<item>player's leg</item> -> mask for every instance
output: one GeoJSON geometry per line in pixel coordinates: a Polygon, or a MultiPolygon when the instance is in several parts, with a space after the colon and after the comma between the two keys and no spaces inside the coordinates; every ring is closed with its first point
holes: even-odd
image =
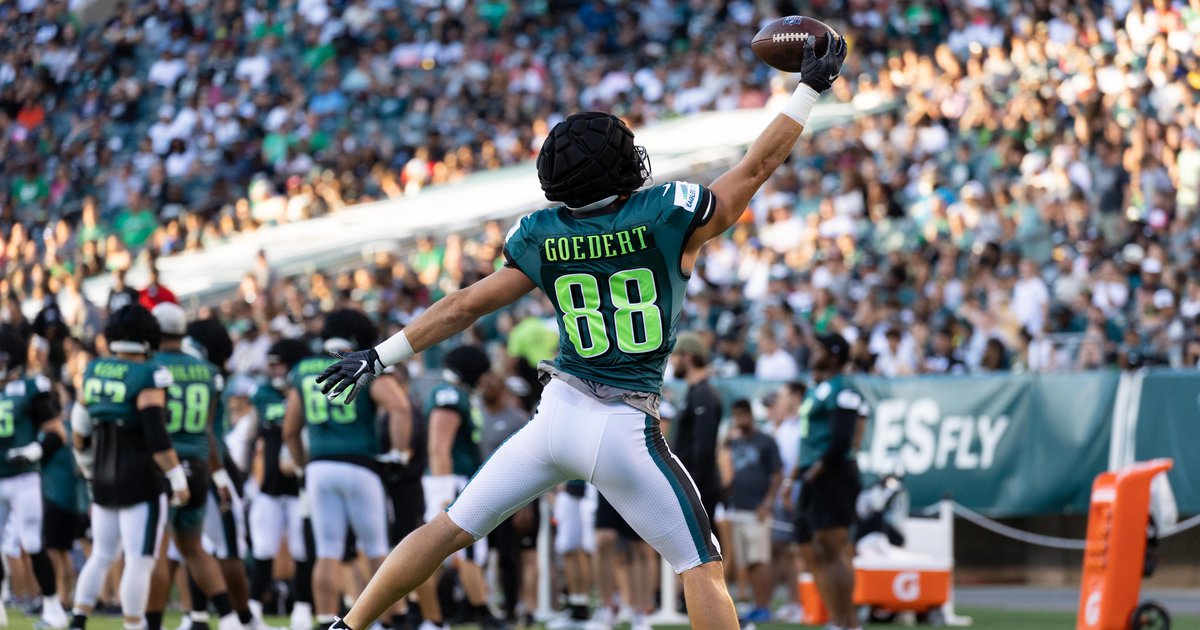
{"type": "Polygon", "coordinates": [[[661,433],[657,420],[626,407],[625,410],[614,410],[607,419],[603,437],[598,446],[603,448],[604,456],[597,459],[592,481],[643,540],[650,544],[670,563],[681,578],[693,627],[703,630],[736,628],[738,624],[736,613],[725,584],[719,548],[697,490],[689,475],[670,451],[661,433]]]}
{"type": "MultiPolygon", "coordinates": [[[[150,588],[147,600],[145,616],[147,630],[161,630],[162,618],[170,592],[172,573],[169,566],[170,562],[168,558],[169,536],[164,535],[150,579],[150,588]]],[[[173,507],[168,517],[168,530],[170,529],[175,515],[173,507]]]]}
{"type": "MultiPolygon", "coordinates": [[[[390,519],[388,533],[389,547],[394,546],[423,523],[425,505],[422,484],[420,478],[401,478],[392,475],[385,484],[385,490],[389,504],[390,519]]],[[[401,598],[390,612],[392,628],[404,628],[412,625],[408,622],[409,614],[409,605],[408,598],[401,598]]],[[[440,610],[436,613],[436,618],[440,620],[440,610]]]]}
{"type": "Polygon", "coordinates": [[[812,483],[802,489],[802,506],[812,530],[812,539],[806,560],[810,562],[820,592],[834,623],[845,628],[858,628],[859,624],[852,598],[855,577],[851,559],[853,551],[849,528],[856,518],[855,505],[861,487],[857,466],[851,462],[826,471],[812,483]]]}
{"type": "Polygon", "coordinates": [[[357,466],[348,466],[344,482],[343,495],[351,509],[347,510],[348,523],[357,540],[358,547],[366,557],[371,574],[378,570],[389,550],[388,544],[386,495],[381,479],[373,471],[357,466]]]}
{"type": "Polygon", "coordinates": [[[590,581],[588,578],[589,564],[583,550],[583,541],[582,498],[574,493],[570,483],[555,495],[554,515],[557,526],[555,538],[555,553],[562,558],[565,584],[567,590],[568,616],[562,623],[587,620],[589,613],[590,581]]]}
{"type": "Polygon", "coordinates": [[[46,628],[65,628],[69,622],[57,594],[57,582],[53,564],[43,545],[43,501],[40,475],[34,471],[17,476],[12,479],[14,486],[14,501],[12,515],[21,546],[29,556],[33,576],[42,594],[42,607],[41,622],[46,628]]]}
{"type": "Polygon", "coordinates": [[[241,623],[252,626],[255,622],[249,606],[249,586],[243,559],[246,554],[245,543],[245,511],[241,498],[235,490],[231,490],[230,504],[222,509],[214,486],[210,482],[206,496],[204,533],[214,545],[209,555],[216,559],[232,604],[241,623]]]}
{"type": "Polygon", "coordinates": [[[314,561],[314,544],[312,540],[311,526],[307,514],[307,497],[303,494],[298,497],[285,497],[283,501],[287,526],[289,551],[295,563],[295,569],[292,582],[294,601],[290,621],[291,630],[311,630],[313,618],[312,572],[314,561]]]}
{"type": "Polygon", "coordinates": [[[549,451],[549,419],[559,405],[547,394],[534,418],[508,440],[487,460],[456,500],[443,512],[404,539],[393,550],[345,618],[346,623],[356,630],[364,630],[395,602],[426,581],[450,554],[475,542],[522,506],[566,479],[568,475],[554,463],[549,451]]]}
{"type": "Polygon", "coordinates": [[[273,496],[260,493],[250,503],[248,523],[251,535],[253,565],[251,569],[249,594],[251,609],[256,616],[261,616],[263,598],[272,579],[275,558],[280,548],[281,540],[285,531],[285,509],[282,497],[273,496]]]}
{"type": "Polygon", "coordinates": [[[76,584],[71,627],[81,630],[85,627],[87,617],[95,606],[108,574],[109,569],[121,553],[121,538],[118,509],[105,507],[93,504],[91,508],[92,536],[91,552],[83,566],[76,584]]]}
{"type": "Polygon", "coordinates": [[[305,478],[307,497],[311,504],[312,524],[315,541],[315,562],[313,574],[313,591],[317,624],[331,623],[339,608],[339,597],[342,591],[341,563],[346,551],[346,535],[348,530],[349,512],[353,507],[347,506],[340,492],[341,487],[340,478],[344,468],[353,465],[326,461],[317,461],[307,465],[305,478]]]}
{"type": "Polygon", "coordinates": [[[150,580],[155,564],[167,517],[167,502],[165,494],[149,501],[120,509],[118,515],[121,543],[125,564],[120,583],[120,597],[126,628],[143,628],[145,623],[144,617],[150,589],[150,580]]]}
{"type": "Polygon", "coordinates": [[[69,598],[73,592],[75,584],[75,572],[69,555],[75,541],[79,536],[81,530],[80,523],[81,516],[59,506],[52,501],[43,499],[43,546],[46,550],[52,563],[56,580],[56,591],[60,600],[60,605],[70,606],[69,598]]]}
{"type": "Polygon", "coordinates": [[[538,607],[538,581],[539,573],[537,548],[540,525],[540,505],[535,501],[518,512],[514,517],[514,525],[518,538],[520,550],[521,587],[520,600],[523,611],[521,620],[526,628],[532,625],[533,616],[538,607]]]}
{"type": "Polygon", "coordinates": [[[176,545],[186,564],[191,577],[214,607],[218,615],[218,629],[223,630],[236,630],[241,624],[230,597],[221,568],[217,560],[203,549],[201,529],[198,524],[195,528],[177,530],[175,536],[176,545]]]}

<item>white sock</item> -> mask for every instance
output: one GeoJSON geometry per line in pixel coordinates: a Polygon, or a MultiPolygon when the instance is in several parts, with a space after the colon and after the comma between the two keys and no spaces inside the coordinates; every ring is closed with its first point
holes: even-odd
{"type": "Polygon", "coordinates": [[[261,619],[263,615],[263,606],[262,602],[250,599],[248,603],[249,608],[253,617],[257,619],[261,619]]]}
{"type": "Polygon", "coordinates": [[[66,613],[62,607],[61,602],[56,595],[48,597],[43,597],[43,614],[60,615],[65,617],[66,613]]]}
{"type": "Polygon", "coordinates": [[[243,627],[239,617],[236,612],[232,612],[218,619],[218,630],[241,630],[243,627]]]}
{"type": "Polygon", "coordinates": [[[192,611],[189,616],[192,621],[198,623],[202,623],[207,624],[209,620],[209,613],[206,611],[192,611]]]}

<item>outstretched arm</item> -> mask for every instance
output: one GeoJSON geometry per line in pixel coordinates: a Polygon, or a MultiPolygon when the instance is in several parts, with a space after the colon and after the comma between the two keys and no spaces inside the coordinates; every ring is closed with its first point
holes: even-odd
{"type": "MultiPolygon", "coordinates": [[[[503,267],[475,284],[451,293],[431,306],[392,339],[404,334],[414,353],[422,351],[464,330],[480,317],[512,303],[535,288],[533,282],[522,272],[513,268],[503,267]]],[[[386,365],[392,365],[404,359],[389,360],[394,356],[386,356],[380,351],[380,359],[386,365]]],[[[378,345],[377,349],[384,348],[391,339],[378,345]]]]}
{"type": "Polygon", "coordinates": [[[335,353],[341,360],[327,368],[316,380],[330,400],[338,399],[341,394],[349,390],[343,401],[348,404],[386,367],[400,362],[464,330],[480,317],[512,303],[535,288],[534,283],[522,272],[513,268],[503,267],[479,282],[452,293],[434,304],[400,332],[373,348],[347,354],[335,353]]]}
{"type": "Polygon", "coordinates": [[[840,37],[836,37],[821,57],[816,56],[811,41],[805,47],[801,82],[782,112],[777,115],[751,146],[744,157],[729,171],[718,177],[709,187],[717,201],[716,209],[711,220],[693,233],[686,247],[683,261],[685,268],[691,268],[702,245],[734,225],[741,217],[753,196],[788,156],[803,131],[816,100],[840,74],[841,65],[846,53],[846,42],[840,37]]]}

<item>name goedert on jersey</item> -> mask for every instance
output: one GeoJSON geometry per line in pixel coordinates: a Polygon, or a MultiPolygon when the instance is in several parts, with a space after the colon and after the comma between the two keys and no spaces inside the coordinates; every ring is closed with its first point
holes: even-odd
{"type": "Polygon", "coordinates": [[[647,224],[607,233],[547,237],[539,247],[542,263],[556,263],[614,258],[637,253],[655,248],[654,237],[647,224]]]}

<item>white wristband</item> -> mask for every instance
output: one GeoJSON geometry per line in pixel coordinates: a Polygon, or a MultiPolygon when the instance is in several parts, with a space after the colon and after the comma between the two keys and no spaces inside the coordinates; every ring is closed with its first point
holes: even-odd
{"type": "Polygon", "coordinates": [[[800,83],[785,105],[781,113],[791,118],[801,125],[806,125],[819,94],[812,88],[806,84],[800,83]]]}
{"type": "Polygon", "coordinates": [[[164,473],[169,482],[172,492],[179,492],[188,489],[186,473],[181,465],[177,465],[164,473]]]}
{"type": "Polygon", "coordinates": [[[382,342],[375,347],[376,352],[385,367],[397,364],[407,359],[415,354],[415,353],[403,330],[382,342]]]}
{"type": "Polygon", "coordinates": [[[214,471],[211,477],[214,484],[219,488],[224,489],[228,489],[232,487],[232,481],[229,475],[225,469],[221,468],[214,471]]]}

